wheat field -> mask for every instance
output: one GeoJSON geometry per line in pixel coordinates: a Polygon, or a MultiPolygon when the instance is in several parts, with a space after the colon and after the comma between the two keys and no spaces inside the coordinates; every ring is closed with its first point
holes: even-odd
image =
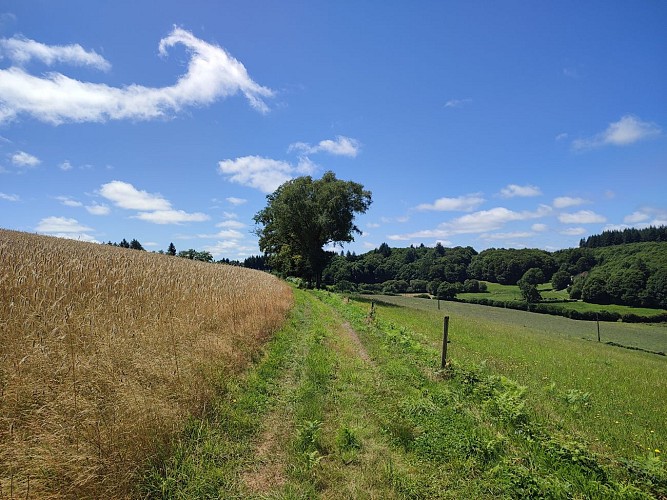
{"type": "Polygon", "coordinates": [[[202,413],[222,375],[231,376],[243,369],[282,321],[292,304],[291,288],[266,273],[224,265],[208,264],[174,257],[0,229],[0,498],[131,497],[137,476],[148,461],[158,453],[181,428],[188,416],[202,413]]]}

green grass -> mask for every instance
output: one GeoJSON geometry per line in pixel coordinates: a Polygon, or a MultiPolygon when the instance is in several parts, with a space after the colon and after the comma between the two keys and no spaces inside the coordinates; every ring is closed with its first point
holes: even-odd
{"type": "MultiPolygon", "coordinates": [[[[381,297],[384,301],[404,307],[379,307],[382,316],[425,334],[434,348],[442,341],[442,316],[450,315],[450,355],[469,365],[481,365],[495,374],[503,375],[527,387],[533,403],[548,420],[562,427],[565,432],[579,434],[607,449],[628,457],[655,449],[662,450],[667,439],[667,421],[664,414],[664,406],[667,399],[667,380],[664,376],[667,365],[667,357],[632,351],[578,338],[577,328],[588,330],[587,337],[593,339],[595,324],[558,317],[475,305],[441,301],[441,311],[437,310],[437,301],[399,297],[381,297]],[[568,402],[566,396],[573,392],[590,395],[586,405],[568,402]]],[[[609,327],[629,328],[628,332],[616,333],[618,340],[627,341],[630,336],[650,332],[656,335],[649,347],[666,349],[667,345],[667,328],[660,325],[601,324],[603,341],[609,327]]]]}
{"type": "Polygon", "coordinates": [[[667,494],[667,476],[661,454],[667,433],[663,410],[667,394],[665,358],[606,346],[528,325],[476,315],[468,304],[445,303],[467,308],[468,314],[450,312],[450,364],[445,371],[439,369],[443,311],[436,310],[436,301],[390,297],[403,305],[432,306],[424,309],[379,303],[370,318],[368,302],[345,299],[336,294],[295,290],[296,305],[290,317],[252,369],[237,380],[221,380],[219,396],[203,419],[192,419],[181,435],[147,471],[142,482],[141,496],[152,498],[256,498],[291,499],[322,498],[481,498],[644,498],[667,494]]]}
{"type": "MultiPolygon", "coordinates": [[[[613,304],[607,305],[592,304],[581,301],[574,302],[557,302],[558,305],[567,309],[571,309],[579,311],[605,312],[615,312],[619,314],[633,314],[647,317],[656,316],[667,312],[663,309],[641,308],[613,304]]],[[[461,293],[457,294],[457,299],[464,301],[471,299],[481,299],[483,298],[501,301],[523,301],[518,285],[504,285],[487,281],[487,292],[481,293],[461,293]]],[[[550,283],[546,283],[537,286],[545,302],[556,301],[564,301],[570,299],[566,290],[554,291],[550,283]]]]}

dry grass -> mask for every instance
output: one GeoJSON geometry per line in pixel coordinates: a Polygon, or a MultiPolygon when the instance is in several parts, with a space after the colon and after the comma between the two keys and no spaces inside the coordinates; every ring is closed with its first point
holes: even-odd
{"type": "Polygon", "coordinates": [[[179,258],[10,231],[0,230],[0,497],[130,497],[136,473],[179,430],[188,415],[201,413],[222,371],[231,374],[243,368],[275,328],[280,325],[293,300],[290,289],[272,276],[246,269],[190,261],[179,258]]]}

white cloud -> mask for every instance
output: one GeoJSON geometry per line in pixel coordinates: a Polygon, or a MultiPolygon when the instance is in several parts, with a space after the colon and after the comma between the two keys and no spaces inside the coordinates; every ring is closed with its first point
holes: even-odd
{"type": "Polygon", "coordinates": [[[0,54],[4,54],[16,64],[22,65],[33,59],[36,59],[50,66],[57,63],[69,63],[78,66],[90,66],[103,71],[108,71],[111,67],[110,63],[94,51],[87,51],[77,44],[54,46],[49,46],[21,36],[15,36],[9,39],[0,39],[0,54]]]}
{"type": "Polygon", "coordinates": [[[58,196],[55,198],[63,204],[63,205],[71,207],[80,207],[84,205],[80,202],[70,198],[71,197],[63,196],[58,196]]]}
{"type": "Polygon", "coordinates": [[[167,209],[169,210],[157,210],[150,212],[141,212],[131,217],[141,220],[157,224],[179,224],[185,222],[200,222],[208,220],[209,216],[203,213],[190,213],[180,210],[167,209]]]}
{"type": "Polygon", "coordinates": [[[233,159],[223,160],[218,163],[219,172],[227,176],[229,181],[250,187],[258,189],[265,193],[270,193],[274,191],[282,184],[293,178],[293,174],[299,173],[299,169],[305,168],[305,164],[294,166],[288,162],[256,156],[246,156],[233,159]]]}
{"type": "Polygon", "coordinates": [[[563,223],[570,224],[581,224],[598,223],[602,223],[606,222],[606,217],[589,210],[583,210],[573,213],[563,213],[558,216],[559,221],[563,223]]]}
{"type": "Polygon", "coordinates": [[[632,115],[625,115],[619,121],[611,123],[606,130],[588,139],[578,139],[573,141],[572,145],[575,150],[581,150],[590,149],[607,145],[623,146],[632,144],[641,140],[653,137],[661,134],[661,129],[657,124],[650,122],[643,121],[637,117],[632,115]]]}
{"type": "Polygon", "coordinates": [[[11,161],[13,165],[20,167],[26,167],[30,168],[35,167],[41,163],[41,160],[34,156],[28,153],[21,151],[19,151],[11,155],[11,161]]]}
{"type": "MultiPolygon", "coordinates": [[[[199,222],[208,220],[209,216],[203,213],[189,213],[182,210],[175,210],[169,201],[159,194],[153,194],[146,191],[136,189],[132,184],[115,180],[101,186],[99,194],[121,208],[140,211],[133,218],[157,224],[179,224],[185,222],[199,222]]],[[[103,210],[98,208],[99,213],[103,210]]]]}
{"type": "Polygon", "coordinates": [[[221,222],[220,222],[215,225],[217,227],[232,229],[238,229],[242,228],[246,226],[245,224],[239,221],[235,220],[226,220],[221,222]]]}
{"type": "Polygon", "coordinates": [[[531,226],[531,230],[535,232],[543,232],[547,230],[548,228],[549,227],[545,224],[540,223],[536,223],[531,226]]]}
{"type": "Polygon", "coordinates": [[[523,197],[533,197],[542,195],[540,188],[532,185],[521,186],[514,184],[510,184],[504,188],[500,191],[500,195],[504,198],[523,197]]]}
{"type": "Polygon", "coordinates": [[[244,204],[249,200],[241,198],[233,197],[227,197],[226,200],[232,205],[236,206],[244,204]]]}
{"type": "Polygon", "coordinates": [[[640,211],[636,211],[629,215],[624,217],[624,223],[631,224],[644,222],[650,219],[650,215],[640,211]]]}
{"type": "Polygon", "coordinates": [[[560,234],[566,235],[569,236],[579,236],[584,234],[588,231],[585,228],[581,227],[574,227],[572,228],[568,228],[561,231],[560,230],[560,234]]]}
{"type": "Polygon", "coordinates": [[[447,238],[455,234],[484,233],[497,230],[501,228],[509,222],[526,220],[544,217],[552,213],[552,208],[546,205],[541,205],[534,211],[526,211],[516,212],[503,207],[496,207],[489,210],[480,211],[464,215],[447,222],[442,223],[435,229],[424,230],[406,234],[391,235],[388,239],[397,240],[429,239],[434,238],[447,238]]]}
{"type": "Polygon", "coordinates": [[[42,218],[35,229],[36,232],[45,233],[82,233],[92,231],[92,229],[79,223],[76,219],[70,218],[52,216],[53,217],[42,218]]]}
{"type": "Polygon", "coordinates": [[[224,255],[234,258],[240,258],[249,256],[249,255],[258,253],[259,251],[257,247],[247,245],[235,240],[227,240],[223,241],[218,241],[212,245],[203,246],[203,250],[208,251],[215,257],[220,257],[224,255]]]}
{"type": "Polygon", "coordinates": [[[535,232],[527,232],[515,231],[517,232],[493,233],[489,233],[480,235],[480,238],[488,240],[503,240],[532,237],[535,236],[535,232]]]}
{"type": "Polygon", "coordinates": [[[16,66],[0,70],[0,122],[9,121],[22,114],[29,115],[38,120],[56,125],[67,122],[100,122],[125,119],[148,120],[167,116],[189,106],[203,106],[241,92],[256,110],[264,113],[269,111],[264,99],[275,95],[271,89],[259,85],[250,78],[243,64],[231,56],[221,47],[202,41],[183,29],[175,27],[169,35],[160,41],[159,54],[165,57],[168,48],[178,44],[184,45],[190,54],[187,72],[179,78],[174,85],[155,88],[134,84],[120,88],[98,83],[80,81],[56,72],[35,76],[16,66]]]}
{"type": "Polygon", "coordinates": [[[232,229],[224,229],[211,237],[218,238],[237,240],[242,239],[244,235],[240,232],[236,230],[232,229]]]}
{"type": "Polygon", "coordinates": [[[73,167],[69,161],[67,160],[66,160],[59,164],[59,168],[64,171],[68,171],[72,169],[73,167]]]}
{"type": "Polygon", "coordinates": [[[171,209],[170,202],[158,194],[152,194],[145,191],[136,189],[132,184],[121,181],[115,180],[101,186],[100,190],[100,194],[120,208],[143,211],[155,211],[159,210],[166,211],[171,209]]]}
{"type": "Polygon", "coordinates": [[[444,106],[446,108],[460,108],[473,101],[469,98],[465,98],[467,99],[451,99],[446,102],[444,106]]]}
{"type": "Polygon", "coordinates": [[[417,210],[440,211],[472,211],[484,202],[486,200],[479,194],[469,194],[471,195],[461,196],[454,198],[449,198],[445,197],[437,199],[433,204],[421,204],[416,207],[417,210]]]}
{"type": "Polygon", "coordinates": [[[556,197],[553,201],[553,206],[556,208],[565,208],[579,205],[589,203],[589,201],[579,197],[571,197],[563,196],[561,197],[556,197]]]}
{"type": "Polygon", "coordinates": [[[102,204],[94,203],[91,205],[89,205],[85,207],[88,212],[93,215],[108,215],[110,212],[110,208],[106,205],[102,204]]]}
{"type": "Polygon", "coordinates": [[[295,151],[301,152],[305,154],[313,154],[321,152],[325,152],[330,154],[339,156],[356,157],[360,150],[361,145],[358,140],[343,136],[336,136],[335,140],[328,139],[320,141],[317,145],[314,146],[307,143],[301,142],[294,143],[289,146],[288,152],[295,151]]]}
{"type": "Polygon", "coordinates": [[[377,223],[368,223],[365,225],[369,228],[377,228],[381,227],[381,225],[377,223]]]}
{"type": "Polygon", "coordinates": [[[20,197],[18,195],[12,194],[8,194],[0,192],[0,199],[7,201],[13,202],[17,202],[20,201],[20,197]]]}
{"type": "Polygon", "coordinates": [[[544,217],[548,215],[552,212],[551,208],[545,205],[540,205],[536,211],[526,211],[516,212],[503,207],[498,207],[488,210],[480,211],[462,216],[442,225],[444,227],[449,228],[454,234],[486,232],[499,229],[508,222],[526,220],[544,217]]]}
{"type": "Polygon", "coordinates": [[[568,133],[562,132],[564,133],[559,133],[555,138],[556,141],[561,141],[567,139],[569,135],[568,133]]]}

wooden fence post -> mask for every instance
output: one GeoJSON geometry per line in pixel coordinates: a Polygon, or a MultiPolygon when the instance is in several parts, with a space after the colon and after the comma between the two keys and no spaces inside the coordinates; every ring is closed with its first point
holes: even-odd
{"type": "Polygon", "coordinates": [[[444,316],[443,335],[442,357],[441,362],[441,369],[444,369],[446,365],[447,353],[448,336],[449,316],[444,316]]]}
{"type": "Polygon", "coordinates": [[[599,343],[601,341],[600,334],[599,316],[596,312],[597,333],[597,338],[599,343]]]}

